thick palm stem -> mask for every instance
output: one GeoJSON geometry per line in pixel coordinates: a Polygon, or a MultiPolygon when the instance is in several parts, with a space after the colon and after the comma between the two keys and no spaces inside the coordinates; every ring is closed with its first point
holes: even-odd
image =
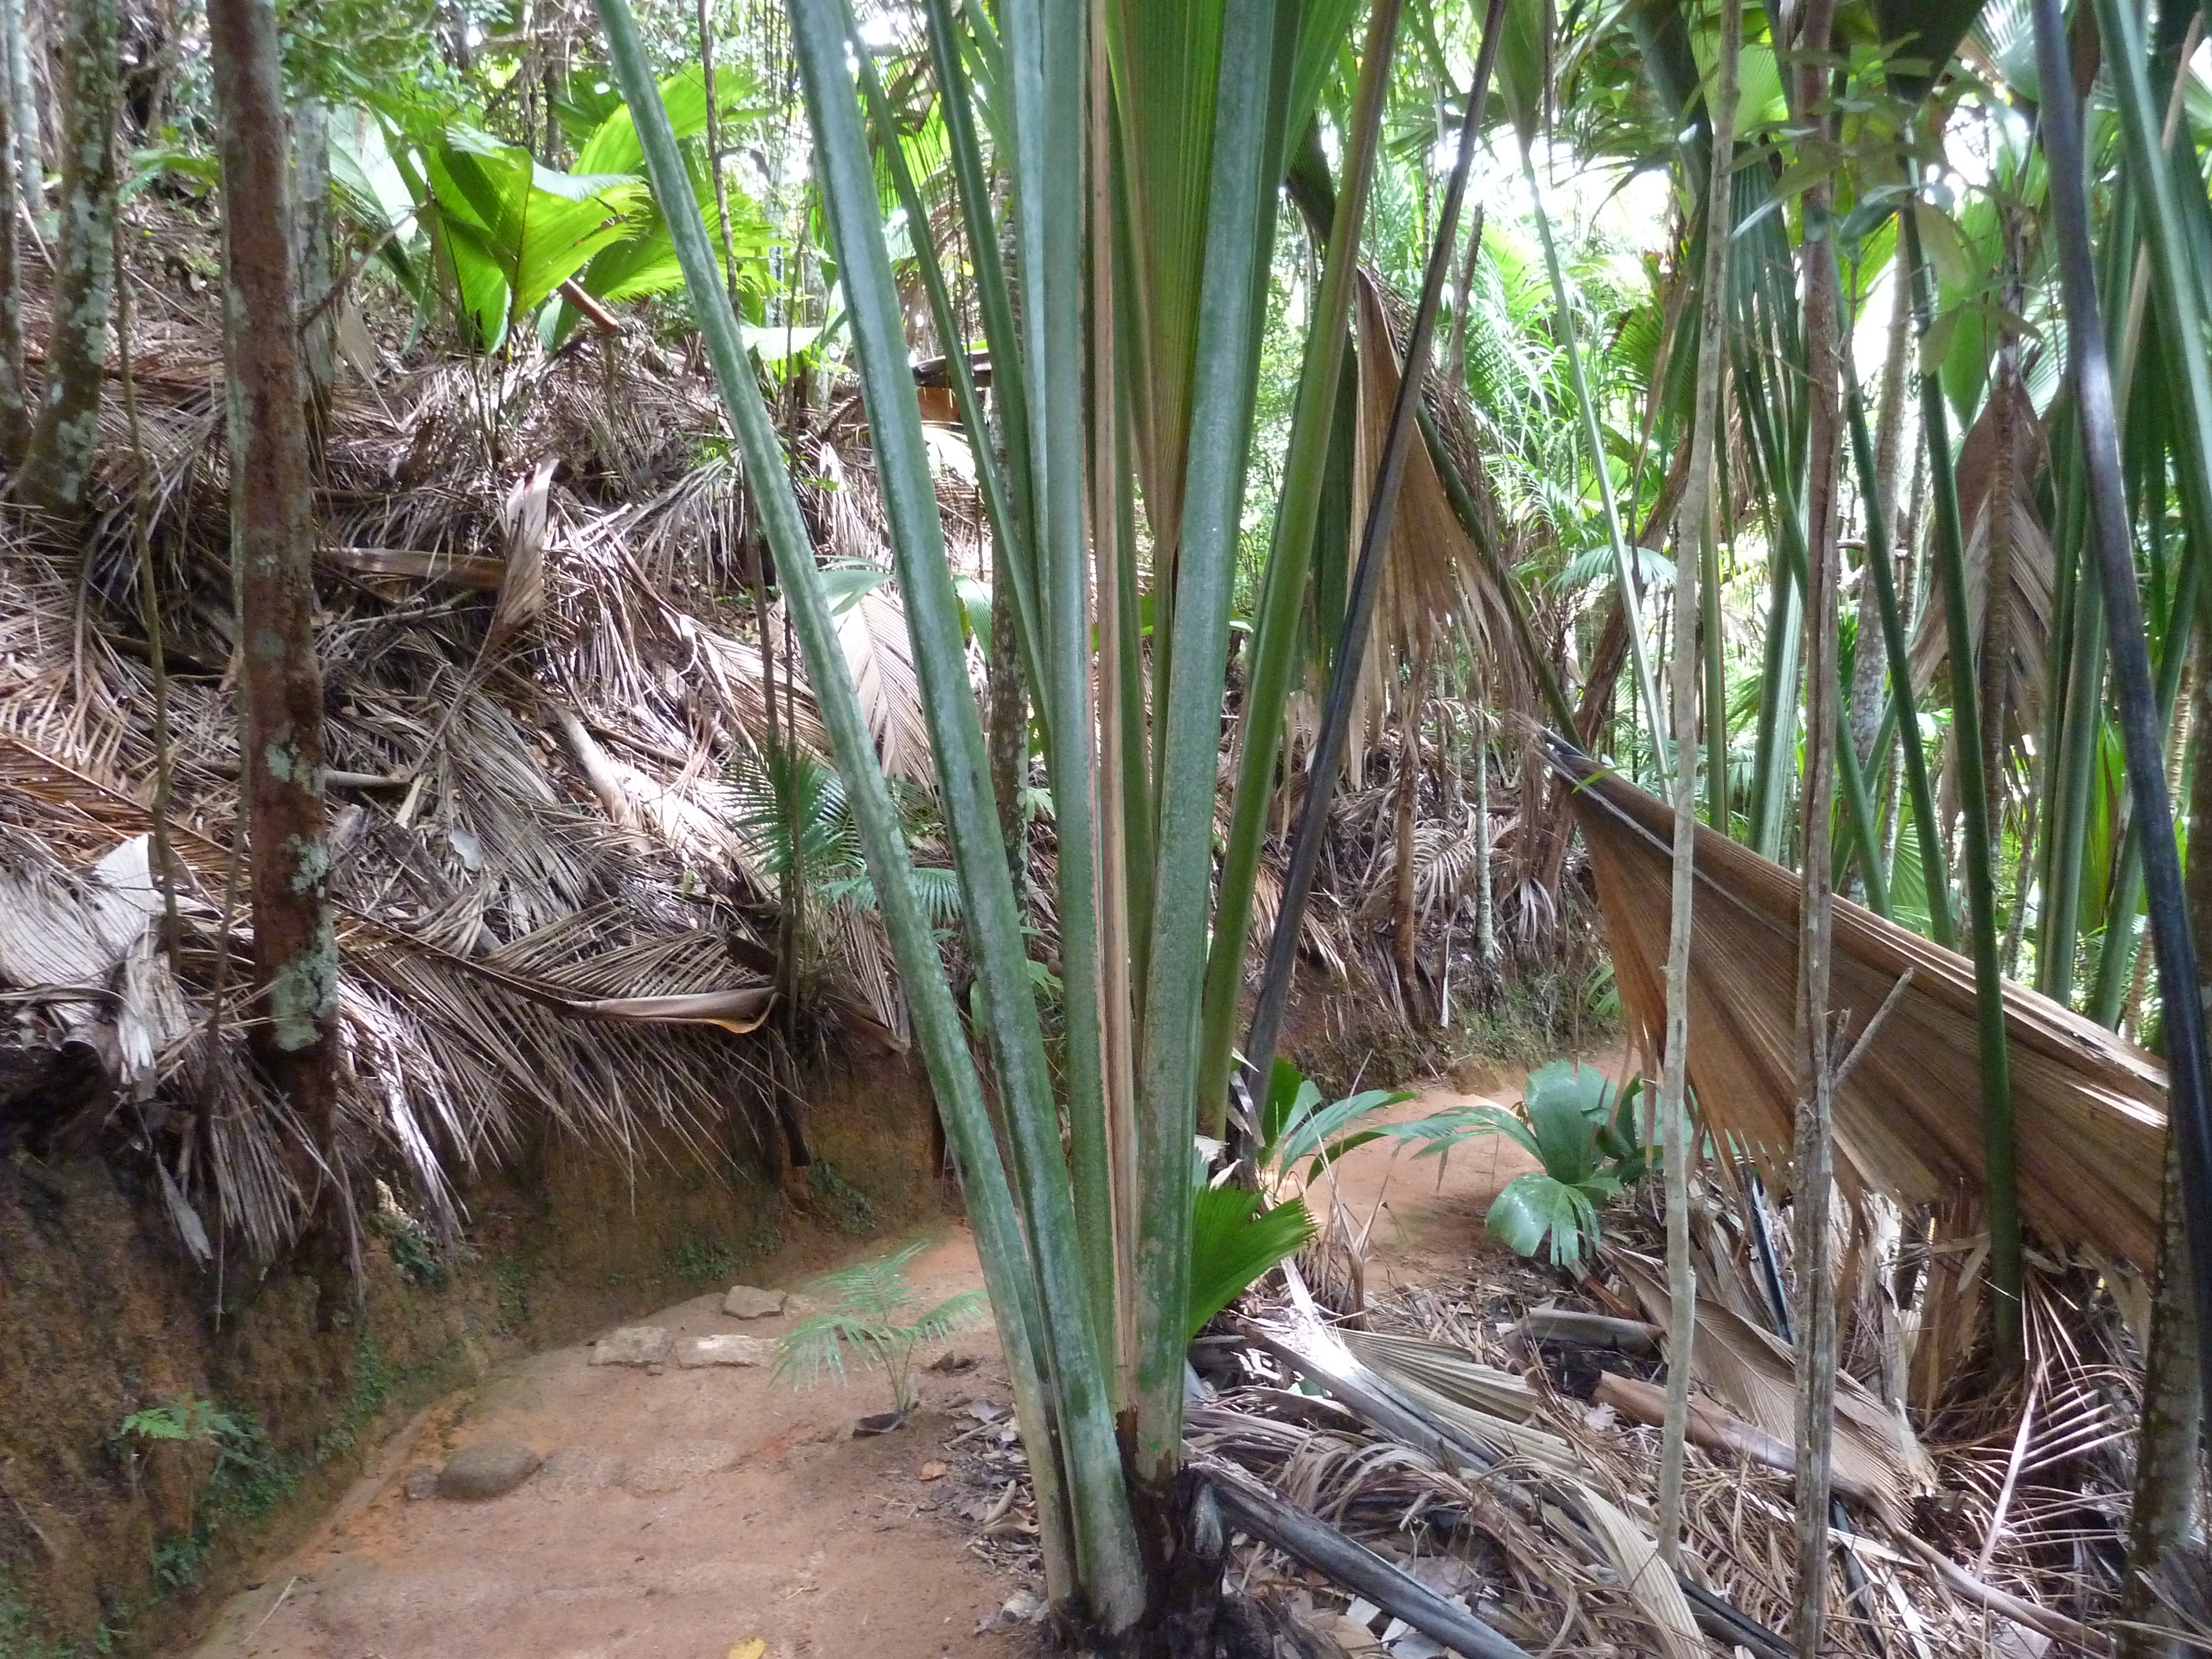
{"type": "MultiPolygon", "coordinates": [[[[1073,1441],[1063,1455],[1060,1435],[1075,1428],[1046,1396],[1048,1355],[1042,1298],[957,1007],[938,959],[935,939],[915,892],[897,812],[875,756],[779,444],[698,215],[679,210],[666,215],[691,301],[737,434],[765,532],[775,556],[824,721],[849,791],[878,900],[898,960],[915,1030],[965,1184],[967,1200],[1036,1480],[1048,1573],[1057,1589],[1073,1585],[1074,1562],[1066,1522],[1073,1441]]],[[[634,112],[657,198],[665,204],[691,200],[690,183],[625,0],[599,0],[617,82],[634,112]]],[[[1131,1563],[1125,1595],[1142,1597],[1124,1508],[1121,1524],[1131,1563]]],[[[1111,1587],[1085,1585],[1095,1598],[1111,1587]]]]}
{"type": "Polygon", "coordinates": [[[1224,1135],[1232,1048],[1243,981],[1253,899],[1295,664],[1346,339],[1359,240],[1384,105],[1400,0],[1382,0],[1370,13],[1338,210],[1329,228],[1322,276],[1310,324],[1284,473],[1252,642],[1231,827],[1223,858],[1214,936],[1208,961],[1198,1092],[1201,1125],[1215,1139],[1224,1135]]]}
{"type": "Polygon", "coordinates": [[[1974,653],[1955,471],[1944,391],[1927,355],[1934,282],[1921,247],[1916,209],[1908,209],[1902,222],[1909,270],[1915,285],[1915,312],[1923,357],[1921,391],[1923,438],[1929,448],[1935,504],[1934,553],[1944,607],[1953,714],[1951,739],[1958,774],[1970,940],[1975,967],[1980,1042],[1985,1206],[1990,1231],[1990,1272],[1996,1359],[2002,1370],[2015,1371],[2021,1362],[2021,1229],[2002,979],[1995,915],[1995,882],[1974,653]]]}
{"type": "Polygon", "coordinates": [[[1224,23],[1193,387],[1194,406],[1207,415],[1191,425],[1175,581],[1176,638],[1168,674],[1157,784],[1159,828],[1139,1084],[1139,1292],[1134,1462],[1139,1478],[1161,1487],[1181,1461],[1191,1208],[1188,1171],[1196,1120],[1200,1019],[1204,994],[1212,837],[1235,554],[1258,372],[1262,268],[1272,249],[1297,15],[1277,0],[1229,0],[1224,23]]]}
{"type": "MultiPolygon", "coordinates": [[[[2043,128],[2069,329],[2068,361],[2083,434],[2091,537],[2106,612],[2109,648],[2134,816],[2140,825],[2150,921],[2165,1008],[2171,1122],[2179,1140],[2190,1262],[2196,1296],[2199,1353],[2212,1339],[2212,1078],[2208,1078],[2203,1010],[2172,823],[2154,684],[2144,634],[2120,471],[2118,428],[2094,270],[2078,111],[2069,95],[2047,100],[2043,128]]],[[[2149,162],[2151,217],[2158,222],[2172,197],[2171,179],[2142,131],[2148,98],[2139,24],[2125,8],[2099,0],[2099,21],[2137,160],[2149,162]]],[[[2049,87],[2068,88],[2069,56],[2057,0],[2035,0],[2034,16],[2039,70],[2049,87]]],[[[2180,657],[2182,639],[2169,642],[2169,657],[2180,657]]]]}

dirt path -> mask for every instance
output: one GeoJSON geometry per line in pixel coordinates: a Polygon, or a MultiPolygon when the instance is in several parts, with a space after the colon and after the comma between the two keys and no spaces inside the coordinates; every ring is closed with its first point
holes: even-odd
{"type": "MultiPolygon", "coordinates": [[[[768,1369],[592,1366],[589,1346],[560,1348],[502,1368],[482,1386],[419,1416],[303,1547],[227,1606],[193,1659],[720,1659],[763,1640],[768,1659],[867,1654],[894,1659],[983,1658],[1023,1650],[1018,1635],[976,1631],[1020,1586],[967,1549],[975,1522],[939,1513],[973,1501],[974,1459],[947,1459],[942,1443],[981,1425],[959,1410],[970,1401],[1007,1401],[995,1345],[987,1327],[937,1346],[979,1363],[961,1375],[925,1374],[923,1411],[897,1434],[854,1439],[845,1433],[854,1419],[889,1403],[879,1373],[802,1392],[772,1380],[768,1369]],[[520,1489],[485,1503],[409,1498],[408,1475],[465,1446],[519,1444],[548,1460],[520,1489]]],[[[911,1275],[931,1300],[981,1284],[971,1243],[957,1230],[922,1255],[911,1275]]],[[[719,1293],[680,1304],[650,1320],[684,1337],[738,1332],[773,1338],[790,1317],[741,1322],[722,1315],[719,1293]]]]}
{"type": "MultiPolygon", "coordinates": [[[[987,1563],[968,1544],[1013,1451],[975,1419],[1008,1399],[994,1339],[982,1328],[935,1348],[976,1362],[960,1374],[923,1373],[924,1408],[896,1434],[853,1438],[850,1424],[889,1400],[879,1374],[799,1392],[758,1368],[592,1365],[588,1345],[557,1349],[502,1368],[480,1387],[426,1412],[388,1444],[379,1462],[301,1548],[228,1606],[191,1659],[803,1659],[864,1653],[874,1659],[990,1659],[1033,1650],[1033,1638],[999,1613],[1025,1582],[987,1563]],[[465,1446],[517,1444],[547,1462],[508,1495],[480,1503],[409,1498],[408,1483],[465,1446]]],[[[1444,1163],[1391,1157],[1387,1143],[1353,1152],[1314,1195],[1370,1232],[1370,1289],[1457,1274],[1491,1248],[1482,1229],[1490,1195],[1531,1164],[1512,1144],[1490,1138],[1458,1147],[1444,1163]]],[[[981,1285],[971,1240],[956,1229],[928,1249],[912,1273],[927,1300],[981,1285]]],[[[725,1332],[775,1337],[791,1316],[742,1322],[722,1314],[719,1293],[679,1304],[649,1320],[683,1339],[725,1332]]],[[[1402,1115],[1484,1099],[1507,1105],[1518,1097],[1518,1072],[1475,1079],[1473,1095],[1434,1083],[1402,1115]]]]}
{"type": "MultiPolygon", "coordinates": [[[[1366,1283],[1370,1291],[1463,1277],[1470,1261],[1498,1248],[1487,1237],[1484,1223],[1492,1197],[1515,1177],[1539,1167],[1522,1148],[1501,1136],[1474,1138],[1437,1157],[1414,1158],[1410,1149],[1390,1156],[1391,1143],[1372,1143],[1352,1152],[1307,1195],[1317,1218],[1335,1204],[1341,1221],[1367,1242],[1366,1283]]],[[[1459,1106],[1489,1104],[1509,1109],[1520,1099],[1524,1068],[1483,1070],[1454,1081],[1433,1079],[1417,1086],[1416,1099],[1383,1115],[1400,1121],[1459,1106]]]]}

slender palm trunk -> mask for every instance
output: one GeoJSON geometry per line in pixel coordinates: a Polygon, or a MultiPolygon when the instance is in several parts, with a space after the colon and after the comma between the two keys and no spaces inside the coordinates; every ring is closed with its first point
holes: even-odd
{"type": "Polygon", "coordinates": [[[1667,1251],[1670,1297],[1669,1362],[1659,1487],[1659,1547],[1670,1566],[1679,1557],[1692,1349],[1694,1342],[1696,1281],[1691,1255],[1686,1105],[1690,959],[1692,939],[1698,752],[1698,690],[1703,664],[1698,647],[1701,596],[1711,626],[1718,624],[1717,593],[1698,592],[1707,550],[1719,537],[1716,476],[1723,369],[1735,118],[1742,21],[1741,0],[1723,0],[1719,56],[1711,109],[1711,165],[1705,185],[1705,222],[1692,434],[1675,537],[1677,575],[1670,672],[1674,751],[1672,902],[1666,973],[1666,1024],[1659,1107],[1667,1204],[1667,1251]]]}
{"type": "MultiPolygon", "coordinates": [[[[1806,569],[1805,749],[1798,1001],[1799,1058],[1793,1253],[1797,1284],[1796,1534],[1798,1582],[1792,1635],[1800,1654],[1823,1653],[1829,1553],[1830,1463],[1836,1364],[1836,1289],[1832,1261],[1832,1098],[1829,990],[1832,902],[1830,830],[1835,769],[1837,664],[1838,485],[1843,430],[1841,354],[1850,348],[1832,239],[1831,189],[1824,179],[1808,191],[1804,203],[1805,318],[1808,375],[1806,569]]],[[[1833,13],[1832,0],[1809,0],[1800,27],[1796,118],[1825,125],[1826,62],[1833,13]]]]}
{"type": "MultiPolygon", "coordinates": [[[[16,488],[21,498],[59,515],[72,516],[82,510],[94,464],[112,295],[114,217],[117,211],[118,175],[113,139],[119,113],[116,0],[68,0],[64,11],[63,156],[59,230],[51,300],[52,321],[39,413],[16,488]]],[[[286,154],[280,131],[278,158],[286,154]]]]}
{"type": "Polygon", "coordinates": [[[266,1018],[255,1028],[258,1059],[327,1157],[332,1153],[337,1072],[337,957],[326,891],[322,684],[316,653],[303,354],[295,318],[289,156],[272,0],[210,0],[209,11],[226,232],[226,339],[230,396],[234,551],[241,617],[240,684],[257,977],[266,1018]]]}

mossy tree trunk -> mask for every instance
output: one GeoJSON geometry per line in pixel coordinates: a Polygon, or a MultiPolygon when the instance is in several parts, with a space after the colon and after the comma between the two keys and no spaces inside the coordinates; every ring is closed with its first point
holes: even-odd
{"type": "Polygon", "coordinates": [[[326,414],[335,375],[338,313],[332,290],[337,275],[334,257],[336,240],[330,167],[330,108],[319,96],[310,94],[295,101],[293,118],[293,146],[297,192],[298,283],[302,314],[307,319],[303,333],[307,380],[319,435],[326,414]]]}
{"type": "MultiPolygon", "coordinates": [[[[2198,1367],[2194,1297],[2183,1224],[2179,1148],[2170,1131],[2164,1173],[2160,1250],[2146,1364],[2127,1573],[2121,1608],[2124,1624],[2115,1651],[2124,1659],[2176,1659],[2187,1650],[2175,1638],[2155,1632],[2172,1622],[2154,1589],[2155,1579],[2174,1553],[2185,1545],[2196,1517],[2198,1498],[2203,1397],[2198,1367]]],[[[2212,848],[2212,756],[2204,746],[2212,732],[2212,678],[2199,678],[2190,807],[2191,848],[2212,848]]],[[[2212,919],[2212,857],[2192,857],[2185,868],[2189,910],[2197,939],[2200,995],[2208,988],[2204,964],[2212,959],[2207,919],[2212,919]]]]}
{"type": "Polygon", "coordinates": [[[0,0],[0,35],[4,35],[6,82],[0,94],[10,104],[12,125],[9,142],[12,147],[5,163],[15,168],[18,191],[33,215],[44,207],[43,150],[40,107],[32,70],[33,53],[26,0],[0,0]]]}
{"type": "Polygon", "coordinates": [[[257,1027],[257,1056],[322,1149],[329,1150],[336,1093],[337,955],[326,889],[321,681],[314,646],[306,378],[295,311],[289,142],[271,0],[210,0],[209,15],[222,185],[234,563],[241,617],[240,684],[257,977],[264,1018],[257,1027]]]}
{"type": "Polygon", "coordinates": [[[118,209],[118,170],[113,139],[119,116],[116,0],[66,0],[63,8],[61,193],[44,390],[16,489],[21,499],[58,514],[74,515],[82,508],[96,451],[99,411],[113,289],[114,218],[118,209]]]}
{"type": "MultiPolygon", "coordinates": [[[[20,211],[23,204],[17,172],[12,164],[18,112],[5,87],[0,87],[0,463],[12,467],[21,461],[31,422],[25,380],[25,358],[21,312],[20,211]]],[[[0,0],[0,76],[8,75],[17,52],[21,25],[21,0],[0,0]]]]}

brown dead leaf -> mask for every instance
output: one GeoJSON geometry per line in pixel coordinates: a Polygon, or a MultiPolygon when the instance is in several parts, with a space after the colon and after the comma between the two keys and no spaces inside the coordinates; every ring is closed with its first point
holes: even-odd
{"type": "Polygon", "coordinates": [[[948,1474],[948,1466],[941,1461],[931,1460],[922,1464],[919,1472],[920,1479],[925,1481],[933,1481],[943,1478],[948,1474]]]}

